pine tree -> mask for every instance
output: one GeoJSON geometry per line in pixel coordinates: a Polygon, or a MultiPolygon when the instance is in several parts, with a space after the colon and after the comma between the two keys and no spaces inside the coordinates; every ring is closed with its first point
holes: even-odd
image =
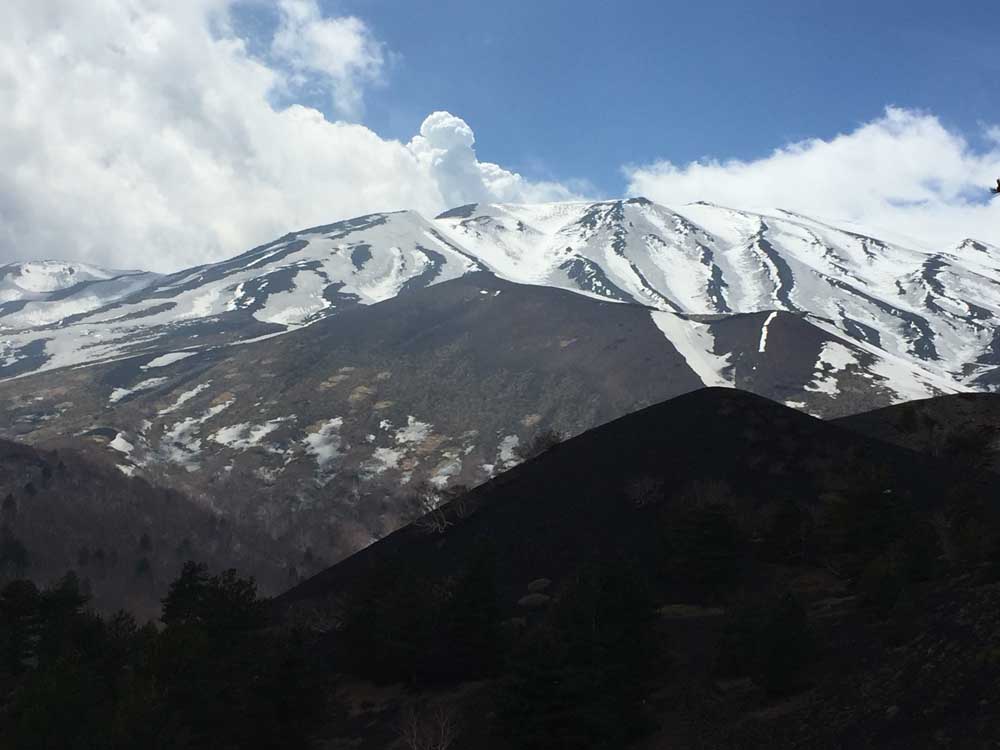
{"type": "Polygon", "coordinates": [[[439,630],[445,634],[447,653],[445,657],[449,662],[451,676],[455,679],[469,679],[480,678],[493,674],[498,666],[499,654],[499,610],[497,602],[495,559],[491,549],[486,548],[477,555],[465,576],[460,580],[443,612],[445,620],[439,630]]]}
{"type": "Polygon", "coordinates": [[[37,588],[32,582],[18,579],[9,583],[0,594],[0,648],[2,648],[2,668],[13,674],[18,674],[24,671],[27,661],[35,655],[38,636],[40,608],[40,594],[37,588]]]}
{"type": "Polygon", "coordinates": [[[593,569],[580,573],[558,600],[546,623],[516,648],[499,696],[501,730],[520,748],[566,747],[608,750],[624,746],[650,728],[641,703],[651,677],[659,665],[654,626],[654,610],[649,588],[637,566],[615,563],[603,569],[593,569]]]}
{"type": "Polygon", "coordinates": [[[27,549],[23,543],[13,535],[9,528],[5,527],[0,531],[0,573],[5,572],[12,573],[16,577],[23,577],[30,561],[27,549]]]}

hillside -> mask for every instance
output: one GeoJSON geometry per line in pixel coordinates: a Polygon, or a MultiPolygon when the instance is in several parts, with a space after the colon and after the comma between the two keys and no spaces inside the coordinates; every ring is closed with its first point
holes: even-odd
{"type": "Polygon", "coordinates": [[[125,607],[141,618],[156,616],[160,599],[185,560],[195,556],[217,568],[236,566],[259,577],[266,588],[273,589],[288,582],[287,561],[274,553],[266,539],[247,527],[223,519],[176,492],[152,486],[144,480],[127,478],[114,468],[90,461],[72,451],[42,451],[23,445],[0,440],[0,583],[24,575],[45,586],[74,569],[92,595],[94,606],[106,612],[125,607]]]}
{"type": "Polygon", "coordinates": [[[922,453],[978,465],[986,465],[994,471],[1000,470],[1000,398],[995,394],[974,394],[970,393],[913,401],[846,417],[836,420],[837,424],[860,433],[922,453]]]}
{"type": "MultiPolygon", "coordinates": [[[[0,434],[44,446],[77,448],[123,472],[180,490],[230,519],[258,525],[292,558],[307,551],[330,561],[340,559],[407,522],[446,487],[479,484],[518,462],[516,450],[548,428],[571,436],[641,408],[701,387],[703,371],[690,367],[692,342],[681,334],[684,318],[634,305],[595,300],[560,289],[512,283],[484,271],[343,312],[295,332],[244,345],[153,354],[82,368],[54,371],[0,383],[0,434]]],[[[855,370],[823,375],[841,389],[803,390],[832,337],[800,314],[752,313],[699,323],[729,351],[731,377],[745,387],[779,400],[809,399],[815,410],[839,413],[891,402],[892,395],[855,370]],[[768,324],[767,347],[759,347],[760,328],[768,324]]]]}
{"type": "MultiPolygon", "coordinates": [[[[883,748],[987,746],[1000,728],[999,696],[1000,515],[992,502],[1000,479],[971,465],[913,452],[819,420],[752,394],[719,388],[699,390],[636,412],[548,448],[513,469],[449,502],[271,601],[260,600],[254,582],[187,563],[163,602],[162,629],[140,628],[129,617],[94,618],[72,577],[40,592],[20,580],[0,592],[0,634],[7,645],[0,667],[0,714],[13,730],[0,738],[3,747],[70,736],[62,723],[37,723],[37,715],[68,709],[77,717],[72,736],[124,748],[152,742],[150,731],[183,744],[191,735],[233,746],[398,749],[421,747],[538,750],[553,748],[883,748]]],[[[7,473],[38,459],[30,449],[11,447],[7,473]]],[[[68,463],[39,473],[40,483],[79,472],[68,463]]]]}
{"type": "MultiPolygon", "coordinates": [[[[447,706],[475,747],[545,746],[508,744],[510,681],[532,691],[533,669],[568,669],[550,663],[533,650],[543,642],[560,654],[558,639],[573,636],[572,610],[592,585],[642,622],[638,597],[648,587],[657,615],[649,631],[629,630],[645,644],[645,660],[660,665],[628,708],[612,709],[619,689],[603,683],[605,709],[652,723],[636,747],[922,747],[944,735],[972,748],[999,726],[990,696],[1000,667],[990,656],[996,647],[994,568],[981,567],[1000,531],[996,510],[976,511],[975,497],[989,497],[998,487],[996,477],[979,477],[973,483],[961,467],[872,440],[736,390],[705,389],[621,418],[553,448],[281,595],[274,605],[284,621],[305,624],[317,635],[316,655],[328,669],[342,673],[340,695],[354,719],[325,730],[358,748],[390,747],[407,706],[447,706]],[[491,591],[504,654],[495,682],[466,682],[468,676],[483,675],[463,627],[491,591]],[[419,623],[427,615],[437,624],[423,635],[419,623]],[[394,638],[407,631],[409,646],[401,651],[394,638]],[[408,692],[390,686],[399,681],[411,683],[408,692]]],[[[556,708],[540,695],[534,708],[521,704],[518,722],[542,722],[556,708]]],[[[586,687],[567,710],[579,722],[590,706],[586,687]]],[[[604,658],[615,664],[629,650],[624,641],[604,658]]]]}
{"type": "Polygon", "coordinates": [[[830,493],[890,492],[910,509],[926,511],[938,505],[960,478],[959,469],[854,433],[743,391],[710,387],[644,409],[582,434],[470,491],[416,523],[398,531],[283,594],[279,604],[336,597],[363,578],[362,572],[401,559],[409,570],[424,569],[436,575],[459,566],[486,541],[494,547],[503,577],[498,583],[509,605],[528,582],[542,577],[560,581],[588,558],[628,554],[652,565],[661,541],[655,518],[674,504],[722,503],[749,525],[750,537],[760,537],[781,505],[791,501],[812,517],[822,517],[830,493]],[[446,525],[439,533],[432,522],[438,517],[446,525]]]}
{"type": "Polygon", "coordinates": [[[121,472],[185,494],[213,512],[274,539],[278,553],[309,573],[386,535],[458,488],[478,485],[517,463],[519,449],[547,430],[573,436],[631,412],[704,386],[741,388],[822,418],[842,417],[909,400],[990,388],[1000,273],[990,247],[972,240],[944,250],[908,247],[782,211],[766,215],[703,204],[668,207],[639,199],[531,205],[468,204],[429,220],[412,211],[373,214],[291,233],[228,260],[159,276],[52,262],[6,266],[3,284],[11,298],[0,314],[0,437],[44,448],[76,450],[121,472]]]}

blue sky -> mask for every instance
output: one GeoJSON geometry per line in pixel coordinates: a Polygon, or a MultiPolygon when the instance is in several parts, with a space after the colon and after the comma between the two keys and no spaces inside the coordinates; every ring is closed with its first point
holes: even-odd
{"type": "Polygon", "coordinates": [[[603,194],[618,195],[626,186],[620,165],[660,159],[682,162],[707,157],[751,159],[794,140],[831,137],[877,117],[888,104],[931,111],[946,124],[974,135],[980,122],[1000,121],[1000,12],[994,2],[768,0],[764,2],[596,2],[592,0],[554,0],[489,3],[449,0],[421,3],[393,0],[341,0],[322,3],[328,12],[351,13],[363,19],[396,56],[386,71],[385,84],[368,92],[365,122],[382,135],[408,140],[428,111],[444,109],[462,116],[476,130],[478,155],[535,178],[588,179],[603,194]]]}
{"type": "Polygon", "coordinates": [[[0,261],[61,256],[119,268],[140,263],[151,270],[170,270],[227,257],[292,230],[379,211],[413,209],[429,217],[458,204],[483,201],[518,203],[644,195],[669,207],[700,199],[750,210],[783,208],[933,248],[971,236],[1000,246],[1000,199],[991,200],[988,188],[1000,174],[1000,17],[995,0],[973,2],[768,0],[757,2],[606,2],[555,0],[488,2],[369,0],[60,0],[60,13],[49,2],[0,2],[0,163],[0,261]]]}

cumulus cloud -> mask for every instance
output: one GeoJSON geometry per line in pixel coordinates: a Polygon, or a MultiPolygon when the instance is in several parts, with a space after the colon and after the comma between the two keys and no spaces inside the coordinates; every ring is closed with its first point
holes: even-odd
{"type": "Polygon", "coordinates": [[[423,167],[434,174],[445,201],[452,205],[492,200],[506,202],[541,202],[555,200],[567,200],[574,197],[572,192],[561,184],[550,182],[532,183],[496,164],[478,161],[473,148],[475,141],[473,132],[464,120],[447,112],[439,111],[428,116],[421,125],[420,134],[412,139],[408,146],[423,167]]]}
{"type": "Polygon", "coordinates": [[[381,77],[385,50],[360,18],[322,16],[314,0],[282,0],[267,60],[255,56],[233,30],[230,14],[236,0],[46,0],[7,0],[0,4],[0,173],[0,262],[49,257],[81,260],[107,266],[168,270],[224,258],[287,231],[370,212],[410,208],[431,215],[452,205],[477,200],[542,200],[570,195],[559,185],[533,183],[493,164],[477,162],[473,135],[466,122],[443,112],[431,116],[411,144],[385,139],[362,125],[327,119],[320,111],[299,104],[283,107],[272,102],[305,83],[326,86],[338,113],[358,113],[365,86],[381,77]]]}
{"type": "Polygon", "coordinates": [[[1000,127],[985,127],[983,135],[994,143],[978,151],[959,133],[945,127],[934,115],[891,107],[880,118],[830,140],[815,139],[789,145],[755,161],[699,161],[680,166],[665,161],[626,169],[630,194],[643,195],[660,203],[675,204],[703,200],[733,207],[782,208],[912,238],[914,242],[930,247],[973,237],[1000,245],[1000,199],[990,201],[988,189],[1000,175],[1000,127]]]}

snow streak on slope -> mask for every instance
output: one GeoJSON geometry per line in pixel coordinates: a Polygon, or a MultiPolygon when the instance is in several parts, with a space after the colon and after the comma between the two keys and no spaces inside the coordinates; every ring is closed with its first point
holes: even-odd
{"type": "Polygon", "coordinates": [[[758,347],[758,353],[765,353],[767,344],[768,328],[777,315],[777,311],[770,313],[762,326],[758,347]]]}
{"type": "Polygon", "coordinates": [[[733,382],[724,374],[729,365],[726,357],[714,354],[714,340],[707,324],[699,323],[672,313],[660,312],[652,312],[653,321],[671,343],[684,358],[688,365],[702,381],[705,386],[734,387],[733,382]]]}

